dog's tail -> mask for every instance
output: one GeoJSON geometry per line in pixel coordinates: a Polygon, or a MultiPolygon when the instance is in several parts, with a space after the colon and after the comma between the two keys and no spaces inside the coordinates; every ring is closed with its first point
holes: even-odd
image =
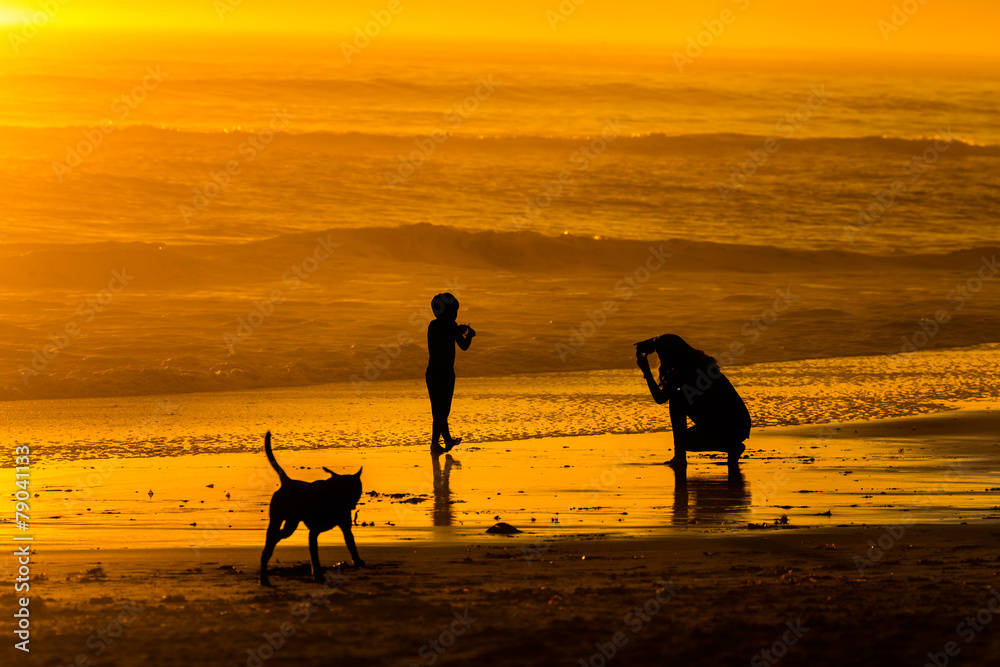
{"type": "Polygon", "coordinates": [[[265,451],[268,459],[273,468],[275,469],[280,479],[282,484],[289,479],[287,475],[278,464],[271,448],[271,434],[269,430],[265,436],[265,451]]]}

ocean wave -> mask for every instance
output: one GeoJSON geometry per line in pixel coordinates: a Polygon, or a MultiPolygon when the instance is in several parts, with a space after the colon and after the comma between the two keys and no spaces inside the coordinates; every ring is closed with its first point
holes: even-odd
{"type": "MultiPolygon", "coordinates": [[[[594,274],[630,266],[654,247],[670,256],[670,265],[678,270],[697,272],[775,273],[788,272],[815,273],[847,269],[853,272],[890,269],[957,270],[1000,252],[1000,246],[981,246],[946,252],[879,253],[850,250],[815,250],[667,238],[639,240],[570,234],[552,236],[533,231],[480,231],[423,222],[405,225],[344,228],[288,234],[258,241],[198,245],[130,242],[110,242],[74,244],[39,244],[7,243],[0,247],[0,286],[16,289],[25,276],[33,276],[33,286],[70,288],[106,274],[108,267],[141,266],[145,285],[160,288],[241,285],[286,269],[289,257],[306,256],[321,238],[337,245],[336,256],[340,266],[359,264],[373,272],[409,263],[542,274],[572,271],[594,274]]],[[[740,294],[726,296],[730,300],[741,300],[740,294]]]]}
{"type": "Polygon", "coordinates": [[[995,342],[1000,325],[1000,297],[976,284],[982,266],[995,266],[999,247],[980,247],[945,253],[872,254],[843,250],[800,250],[768,246],[666,239],[633,240],[568,234],[553,236],[532,232],[471,231],[449,226],[422,223],[393,227],[365,227],[283,235],[258,241],[206,245],[103,242],[80,244],[0,244],[0,297],[7,315],[0,352],[0,400],[175,393],[349,382],[363,395],[366,387],[385,379],[421,379],[426,363],[425,334],[432,294],[452,290],[463,304],[461,317],[481,332],[471,352],[459,357],[459,375],[488,377],[522,373],[627,368],[635,364],[631,342],[667,331],[678,332],[729,365],[813,358],[896,354],[913,340],[920,350],[995,342]],[[955,297],[962,284],[971,292],[955,297]]]}
{"type": "MultiPolygon", "coordinates": [[[[616,138],[616,151],[629,151],[638,153],[722,149],[738,152],[759,147],[770,139],[805,151],[849,153],[854,151],[916,154],[935,144],[939,147],[948,142],[951,155],[1000,156],[1000,144],[986,143],[963,137],[866,135],[854,136],[782,136],[787,132],[780,130],[768,135],[740,133],[700,133],[672,135],[658,132],[627,134],[616,138]]],[[[601,137],[601,132],[568,136],[548,134],[481,134],[474,130],[453,133],[444,125],[441,130],[450,142],[472,148],[501,150],[532,147],[574,150],[583,142],[601,137]]],[[[412,147],[414,140],[427,136],[426,132],[394,133],[297,130],[293,127],[285,135],[285,139],[319,147],[352,146],[393,146],[412,147]]],[[[139,140],[167,142],[184,141],[196,142],[229,141],[236,137],[249,137],[267,128],[247,127],[207,130],[134,124],[119,127],[115,132],[139,140]]],[[[66,135],[75,139],[87,126],[31,127],[0,125],[0,135],[21,139],[33,135],[66,135]]]]}

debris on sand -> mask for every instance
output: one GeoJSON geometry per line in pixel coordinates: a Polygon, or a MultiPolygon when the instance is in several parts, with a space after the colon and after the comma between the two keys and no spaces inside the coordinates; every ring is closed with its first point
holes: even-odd
{"type": "Polygon", "coordinates": [[[507,523],[503,522],[500,522],[484,531],[489,534],[514,534],[521,533],[524,532],[507,523]]]}
{"type": "Polygon", "coordinates": [[[429,499],[424,495],[420,496],[416,496],[396,501],[397,502],[407,504],[418,504],[426,501],[429,499]]]}
{"type": "Polygon", "coordinates": [[[747,525],[747,529],[751,530],[775,528],[789,528],[789,521],[787,515],[783,514],[780,518],[776,519],[771,523],[764,522],[760,524],[748,523],[747,525]]]}
{"type": "MultiPolygon", "coordinates": [[[[84,573],[76,573],[75,578],[76,582],[81,583],[98,583],[107,581],[107,576],[101,565],[95,567],[88,570],[84,573]]],[[[73,579],[75,575],[70,575],[67,580],[73,579]]]]}

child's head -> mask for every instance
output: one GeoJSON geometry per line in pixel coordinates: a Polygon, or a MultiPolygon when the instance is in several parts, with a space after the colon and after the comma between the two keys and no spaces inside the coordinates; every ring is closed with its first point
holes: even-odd
{"type": "Polygon", "coordinates": [[[448,320],[452,321],[456,320],[459,307],[459,301],[450,293],[440,293],[433,297],[431,304],[432,311],[435,317],[440,320],[448,320]]]}

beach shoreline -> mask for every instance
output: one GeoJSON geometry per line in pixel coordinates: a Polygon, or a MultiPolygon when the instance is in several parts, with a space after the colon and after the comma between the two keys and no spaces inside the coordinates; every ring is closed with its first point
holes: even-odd
{"type": "MultiPolygon", "coordinates": [[[[366,569],[353,568],[338,530],[320,536],[320,556],[329,578],[324,586],[312,582],[304,530],[279,544],[271,561],[271,589],[257,585],[267,501],[278,480],[261,452],[171,456],[46,463],[33,472],[35,520],[30,569],[31,652],[24,665],[281,665],[582,664],[637,664],[779,664],[923,664],[955,642],[966,665],[993,665],[1000,654],[1000,624],[966,625],[1000,593],[1000,487],[993,481],[1000,453],[1000,414],[987,402],[974,402],[949,412],[864,422],[755,429],[737,479],[712,455],[695,455],[683,480],[662,464],[669,454],[670,434],[584,436],[472,444],[437,460],[415,447],[385,447],[366,452],[341,449],[299,449],[275,439],[275,455],[293,477],[314,480],[332,462],[341,473],[364,465],[365,492],[354,532],[366,569]],[[524,532],[511,536],[485,534],[500,519],[524,532]]],[[[20,599],[8,590],[0,594],[2,610],[16,610],[20,599]]],[[[0,561],[11,572],[17,556],[6,554],[0,561]]]]}
{"type": "MultiPolygon", "coordinates": [[[[790,525],[826,527],[849,524],[969,520],[997,516],[1000,497],[993,474],[1000,462],[1000,415],[989,402],[977,402],[948,412],[867,422],[755,428],[739,471],[729,471],[723,454],[692,454],[685,477],[679,477],[662,463],[672,456],[671,433],[556,437],[466,444],[445,456],[434,457],[418,446],[300,449],[276,431],[273,451],[292,478],[311,480],[326,477],[323,466],[342,474],[364,468],[355,532],[362,544],[467,539],[501,520],[543,540],[572,531],[634,537],[653,536],[696,528],[725,533],[787,517],[790,525]]],[[[34,531],[49,548],[93,548],[104,539],[126,539],[139,535],[146,546],[202,548],[221,542],[236,546],[256,545],[266,522],[267,503],[279,481],[257,444],[257,451],[51,462],[37,457],[32,470],[34,531]]],[[[288,542],[304,543],[304,534],[296,534],[288,542]]]]}

